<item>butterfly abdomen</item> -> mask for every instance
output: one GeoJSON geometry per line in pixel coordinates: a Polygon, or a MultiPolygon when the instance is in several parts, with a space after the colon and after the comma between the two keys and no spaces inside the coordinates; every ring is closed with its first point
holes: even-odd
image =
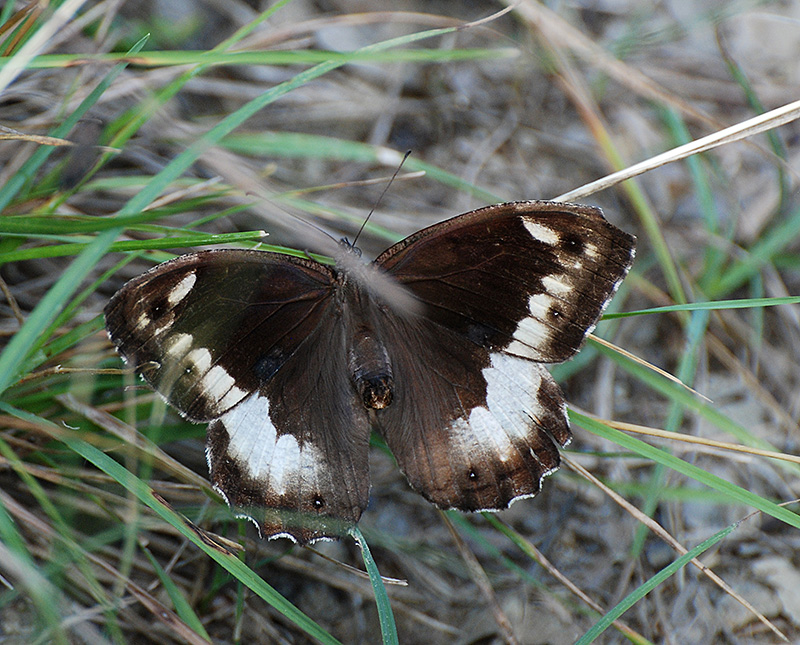
{"type": "Polygon", "coordinates": [[[352,381],[365,407],[369,409],[384,409],[391,404],[394,394],[394,383],[392,368],[386,348],[368,327],[360,326],[354,331],[348,354],[348,361],[352,381]]]}

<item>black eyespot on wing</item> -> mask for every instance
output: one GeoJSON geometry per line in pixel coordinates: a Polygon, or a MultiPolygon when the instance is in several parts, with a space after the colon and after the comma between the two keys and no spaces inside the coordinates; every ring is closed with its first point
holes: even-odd
{"type": "Polygon", "coordinates": [[[254,371],[257,379],[262,384],[268,382],[275,374],[286,360],[279,348],[273,348],[269,353],[257,360],[254,366],[254,371]]]}
{"type": "Polygon", "coordinates": [[[563,234],[561,240],[563,250],[573,255],[578,256],[582,254],[585,247],[583,238],[574,232],[563,234]]]}
{"type": "Polygon", "coordinates": [[[497,334],[496,330],[485,324],[478,322],[471,322],[466,329],[466,335],[469,340],[479,346],[485,348],[491,347],[491,338],[497,334]]]}

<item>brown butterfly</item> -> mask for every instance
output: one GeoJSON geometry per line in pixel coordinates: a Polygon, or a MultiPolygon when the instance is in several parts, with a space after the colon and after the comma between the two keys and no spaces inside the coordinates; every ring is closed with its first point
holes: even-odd
{"type": "Polygon", "coordinates": [[[470,511],[503,509],[516,499],[536,495],[544,478],[559,466],[559,450],[571,440],[563,395],[544,365],[569,360],[579,349],[632,265],[635,239],[606,221],[598,208],[550,202],[530,201],[500,204],[472,211],[422,230],[389,248],[374,261],[374,272],[402,287],[417,306],[399,306],[370,285],[370,272],[357,270],[352,246],[333,267],[309,259],[252,250],[214,250],[185,255],[157,266],[126,284],[105,308],[107,330],[119,352],[155,390],[192,422],[209,423],[207,454],[213,485],[237,511],[253,520],[266,537],[286,536],[300,543],[338,536],[359,519],[368,502],[370,484],[368,462],[370,431],[378,430],[413,488],[438,507],[470,511]]]}

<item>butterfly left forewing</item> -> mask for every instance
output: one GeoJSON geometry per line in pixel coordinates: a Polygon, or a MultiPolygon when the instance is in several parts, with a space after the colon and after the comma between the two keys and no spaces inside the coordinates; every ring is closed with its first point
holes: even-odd
{"type": "Polygon", "coordinates": [[[286,256],[252,251],[222,250],[185,255],[157,266],[127,283],[114,296],[105,308],[106,326],[110,337],[125,360],[132,364],[149,384],[191,421],[204,422],[212,420],[242,400],[279,369],[303,339],[317,327],[330,304],[332,276],[324,267],[286,256]]]}
{"type": "Polygon", "coordinates": [[[367,458],[369,429],[365,411],[358,404],[347,379],[343,332],[337,326],[332,312],[335,275],[330,269],[309,260],[256,251],[221,250],[187,255],[160,265],[127,283],[111,300],[105,309],[107,332],[123,357],[170,403],[193,422],[211,422],[207,452],[213,484],[239,512],[254,519],[265,536],[285,535],[302,543],[339,534],[343,527],[357,521],[367,502],[369,488],[367,458]]]}

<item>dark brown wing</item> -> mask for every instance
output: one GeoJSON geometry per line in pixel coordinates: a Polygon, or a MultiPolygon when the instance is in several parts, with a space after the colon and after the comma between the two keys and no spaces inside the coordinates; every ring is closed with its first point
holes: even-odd
{"type": "Polygon", "coordinates": [[[539,490],[541,479],[559,466],[559,456],[556,444],[565,445],[570,438],[563,397],[559,388],[542,364],[500,352],[491,353],[458,334],[428,321],[391,317],[385,321],[384,329],[404,340],[403,349],[392,354],[395,388],[392,406],[373,412],[377,425],[412,487],[439,507],[471,511],[506,508],[514,499],[535,495],[539,490]]]}
{"type": "Polygon", "coordinates": [[[257,523],[263,535],[271,537],[286,536],[302,544],[326,537],[339,537],[359,519],[368,502],[369,490],[369,471],[368,466],[370,426],[366,411],[351,386],[346,365],[345,329],[334,316],[326,316],[317,329],[308,336],[274,376],[262,385],[259,391],[209,425],[207,453],[212,480],[234,508],[257,523]]]}
{"type": "Polygon", "coordinates": [[[468,213],[418,232],[387,250],[375,262],[425,304],[423,318],[386,316],[387,346],[402,348],[392,354],[396,388],[392,406],[374,413],[381,431],[412,486],[438,506],[463,510],[502,509],[518,498],[537,494],[541,479],[559,466],[558,448],[571,439],[563,396],[542,363],[565,361],[577,352],[629,269],[633,259],[634,239],[607,222],[597,208],[545,202],[521,202],[493,206],[468,213]]]}
{"type": "Polygon", "coordinates": [[[473,211],[422,230],[391,247],[376,260],[376,264],[407,288],[424,303],[426,317],[484,347],[508,352],[542,362],[563,362],[576,353],[631,266],[633,258],[634,238],[607,222],[598,208],[559,203],[530,201],[502,204],[473,211]]]}
{"type": "Polygon", "coordinates": [[[186,255],[158,266],[126,284],[111,300],[105,310],[108,333],[121,354],[169,402],[193,422],[210,422],[208,452],[212,481],[230,503],[257,522],[266,536],[286,535],[300,542],[336,535],[348,524],[357,521],[367,503],[369,487],[367,457],[369,429],[364,407],[359,407],[347,377],[344,335],[332,314],[336,283],[333,271],[310,260],[256,251],[222,250],[186,255]]]}

